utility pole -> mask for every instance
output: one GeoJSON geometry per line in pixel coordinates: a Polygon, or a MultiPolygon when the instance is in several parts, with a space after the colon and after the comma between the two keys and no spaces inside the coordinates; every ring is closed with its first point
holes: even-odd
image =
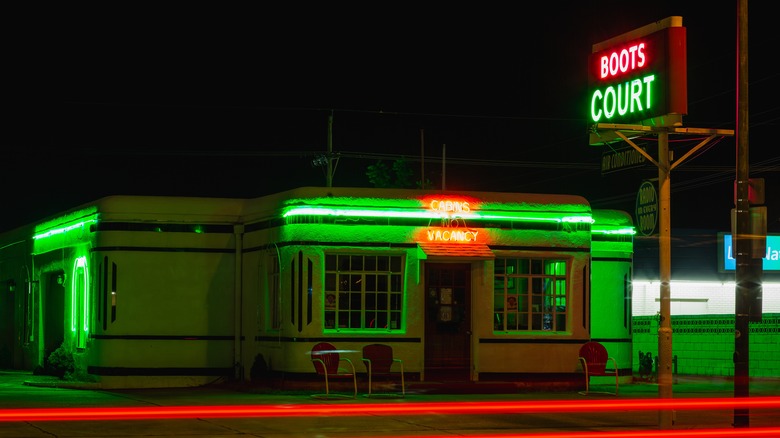
{"type": "Polygon", "coordinates": [[[421,155],[421,171],[420,188],[424,190],[426,187],[425,180],[426,182],[425,176],[425,172],[424,165],[425,161],[424,142],[424,129],[420,129],[420,133],[421,155]]]}
{"type": "Polygon", "coordinates": [[[332,137],[333,115],[333,110],[331,110],[329,115],[328,122],[327,150],[327,164],[326,187],[332,187],[333,166],[332,145],[332,137]]]}
{"type": "Polygon", "coordinates": [[[446,190],[446,144],[443,144],[442,149],[442,175],[441,190],[446,190]]]}
{"type": "MultiPolygon", "coordinates": [[[[670,197],[671,193],[669,145],[668,140],[668,133],[661,131],[658,135],[658,157],[659,213],[659,257],[660,291],[660,319],[658,333],[658,378],[659,398],[672,398],[673,393],[672,386],[672,337],[671,314],[671,241],[670,197]]],[[[659,423],[663,429],[669,429],[673,423],[674,411],[665,409],[659,411],[659,423]]]]}
{"type": "MultiPolygon", "coordinates": [[[[732,223],[736,264],[735,281],[735,333],[734,368],[734,398],[749,397],[749,359],[749,323],[751,319],[761,321],[761,281],[762,267],[760,259],[756,260],[762,251],[757,251],[756,245],[761,248],[759,234],[766,231],[756,229],[751,212],[749,165],[748,50],[748,11],[747,0],[737,0],[737,135],[735,212],[732,223]]],[[[733,427],[749,427],[749,409],[734,409],[733,427]]],[[[763,187],[761,187],[759,197],[763,198],[763,187]]],[[[763,203],[762,199],[756,203],[763,203]]]]}
{"type": "MultiPolygon", "coordinates": [[[[701,128],[666,127],[655,127],[644,125],[628,125],[599,123],[593,127],[599,132],[607,132],[616,138],[620,138],[641,154],[658,168],[659,200],[659,265],[660,287],[660,321],[658,333],[658,388],[659,398],[672,398],[673,394],[672,382],[673,360],[671,314],[671,181],[671,171],[718,136],[734,135],[734,130],[725,130],[701,128]],[[668,138],[670,134],[701,135],[709,136],[672,163],[670,155],[668,138]],[[658,160],[656,160],[631,140],[628,135],[636,136],[654,134],[658,135],[658,160]]],[[[669,429],[673,426],[674,412],[669,410],[659,410],[659,428],[669,429]]]]}

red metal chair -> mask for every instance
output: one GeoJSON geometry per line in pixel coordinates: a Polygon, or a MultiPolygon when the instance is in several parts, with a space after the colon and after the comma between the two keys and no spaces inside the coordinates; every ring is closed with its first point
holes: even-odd
{"type": "Polygon", "coordinates": [[[590,341],[581,346],[579,353],[579,362],[581,363],[585,376],[585,391],[580,393],[584,395],[590,394],[590,376],[615,376],[615,392],[606,394],[617,395],[619,390],[618,373],[618,369],[617,364],[614,358],[608,356],[607,350],[601,343],[594,341],[590,341]],[[610,362],[612,365],[612,369],[606,368],[610,362]]]}
{"type": "Polygon", "coordinates": [[[367,397],[377,396],[378,397],[396,397],[400,395],[396,394],[372,394],[373,379],[377,376],[383,376],[389,378],[400,375],[401,387],[401,397],[405,397],[405,386],[403,360],[393,357],[393,350],[391,346],[383,344],[370,344],[363,347],[362,351],[363,355],[362,359],[366,367],[368,376],[368,392],[367,397]],[[394,363],[399,363],[399,371],[393,372],[392,367],[394,363]]]}
{"type": "Polygon", "coordinates": [[[331,394],[330,389],[330,380],[335,379],[344,380],[351,379],[353,383],[354,391],[351,398],[356,398],[357,394],[357,385],[355,368],[352,362],[349,358],[340,357],[339,351],[331,344],[326,342],[315,344],[310,353],[313,365],[317,374],[324,377],[326,394],[311,395],[315,398],[344,398],[345,394],[331,394]]]}

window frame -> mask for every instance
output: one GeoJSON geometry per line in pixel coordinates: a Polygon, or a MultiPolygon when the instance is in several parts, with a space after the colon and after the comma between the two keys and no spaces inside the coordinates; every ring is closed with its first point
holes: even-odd
{"type": "Polygon", "coordinates": [[[497,257],[494,263],[494,278],[492,312],[493,316],[493,333],[505,335],[512,334],[547,333],[569,333],[570,299],[569,294],[571,259],[563,257],[497,257]]]}
{"type": "Polygon", "coordinates": [[[323,331],[332,333],[350,331],[365,333],[375,333],[402,332],[405,328],[406,303],[405,296],[405,254],[364,253],[356,252],[326,252],[324,255],[322,299],[322,323],[323,331]]]}

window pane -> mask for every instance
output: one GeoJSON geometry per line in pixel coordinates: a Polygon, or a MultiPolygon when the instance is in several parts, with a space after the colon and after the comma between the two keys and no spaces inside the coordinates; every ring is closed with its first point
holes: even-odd
{"type": "Polygon", "coordinates": [[[402,291],[403,284],[402,280],[402,276],[399,274],[394,274],[390,276],[391,284],[391,288],[390,290],[394,292],[398,292],[402,291]]]}
{"type": "Polygon", "coordinates": [[[335,291],[336,289],[336,281],[337,275],[334,273],[329,273],[325,275],[325,289],[328,291],[335,291]]]}
{"type": "Polygon", "coordinates": [[[521,259],[517,261],[517,269],[516,273],[519,274],[529,274],[531,273],[530,266],[530,260],[528,259],[521,259]]]}
{"type": "Polygon", "coordinates": [[[334,255],[326,255],[325,260],[325,267],[326,271],[335,271],[337,266],[337,257],[334,255]]]}
{"type": "Polygon", "coordinates": [[[349,271],[350,267],[349,263],[350,261],[350,257],[346,255],[339,255],[338,258],[338,268],[336,268],[340,271],[349,271]]]}
{"type": "Polygon", "coordinates": [[[395,272],[400,272],[401,270],[401,257],[390,257],[390,263],[391,261],[390,267],[390,271],[395,272]]]}
{"type": "Polygon", "coordinates": [[[388,285],[388,277],[386,276],[381,276],[377,278],[377,285],[376,290],[381,291],[387,291],[389,290],[388,285]]]}
{"type": "Polygon", "coordinates": [[[351,264],[350,269],[354,271],[358,271],[363,270],[363,257],[361,256],[351,256],[351,264]]]}

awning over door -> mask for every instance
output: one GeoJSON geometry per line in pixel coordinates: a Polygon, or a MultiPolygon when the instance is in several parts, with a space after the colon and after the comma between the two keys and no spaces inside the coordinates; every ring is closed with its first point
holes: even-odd
{"type": "Polygon", "coordinates": [[[419,249],[423,253],[420,258],[439,257],[452,257],[476,259],[494,259],[495,255],[486,244],[443,243],[418,242],[419,249]]]}

